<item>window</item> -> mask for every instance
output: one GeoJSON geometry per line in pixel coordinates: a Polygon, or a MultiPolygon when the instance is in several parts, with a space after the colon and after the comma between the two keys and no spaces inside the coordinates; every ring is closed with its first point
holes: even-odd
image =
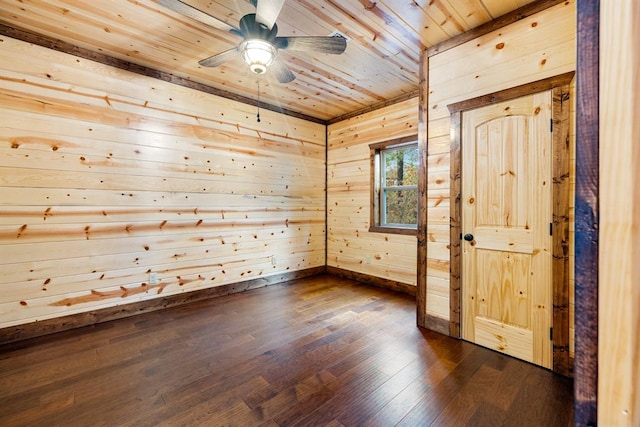
{"type": "Polygon", "coordinates": [[[415,234],[417,228],[418,194],[418,150],[417,137],[412,137],[370,145],[372,168],[372,206],[370,231],[405,234],[415,234]]]}

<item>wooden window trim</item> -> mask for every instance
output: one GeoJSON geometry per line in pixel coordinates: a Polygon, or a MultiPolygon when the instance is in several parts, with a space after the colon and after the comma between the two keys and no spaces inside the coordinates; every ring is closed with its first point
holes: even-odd
{"type": "Polygon", "coordinates": [[[384,233],[391,234],[408,235],[415,236],[417,232],[416,228],[389,227],[381,226],[369,226],[369,232],[384,233]]]}
{"type": "Polygon", "coordinates": [[[380,151],[392,146],[411,143],[418,141],[418,134],[394,139],[381,142],[373,143],[369,145],[370,151],[370,225],[368,231],[370,232],[391,234],[408,235],[417,235],[417,230],[418,226],[413,227],[393,226],[383,226],[379,225],[379,210],[377,193],[379,184],[377,181],[376,170],[377,167],[376,156],[380,151]]]}

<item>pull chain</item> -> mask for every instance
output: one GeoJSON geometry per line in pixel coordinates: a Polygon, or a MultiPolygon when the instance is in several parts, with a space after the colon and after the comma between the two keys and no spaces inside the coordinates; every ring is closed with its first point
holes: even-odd
{"type": "Polygon", "coordinates": [[[257,116],[257,122],[259,122],[261,121],[260,116],[260,79],[258,76],[257,83],[258,89],[258,93],[257,116]]]}

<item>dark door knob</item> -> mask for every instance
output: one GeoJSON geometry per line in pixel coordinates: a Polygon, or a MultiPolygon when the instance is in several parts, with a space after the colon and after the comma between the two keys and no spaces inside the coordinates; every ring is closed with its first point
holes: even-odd
{"type": "Polygon", "coordinates": [[[472,234],[468,233],[464,235],[464,240],[465,240],[470,242],[474,240],[474,236],[472,234]]]}

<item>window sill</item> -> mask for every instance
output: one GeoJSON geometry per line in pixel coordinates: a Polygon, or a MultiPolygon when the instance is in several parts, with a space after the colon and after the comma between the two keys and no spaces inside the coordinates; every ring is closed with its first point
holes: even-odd
{"type": "Polygon", "coordinates": [[[391,227],[372,226],[368,228],[370,233],[371,232],[393,234],[410,235],[417,236],[417,228],[391,227]]]}

